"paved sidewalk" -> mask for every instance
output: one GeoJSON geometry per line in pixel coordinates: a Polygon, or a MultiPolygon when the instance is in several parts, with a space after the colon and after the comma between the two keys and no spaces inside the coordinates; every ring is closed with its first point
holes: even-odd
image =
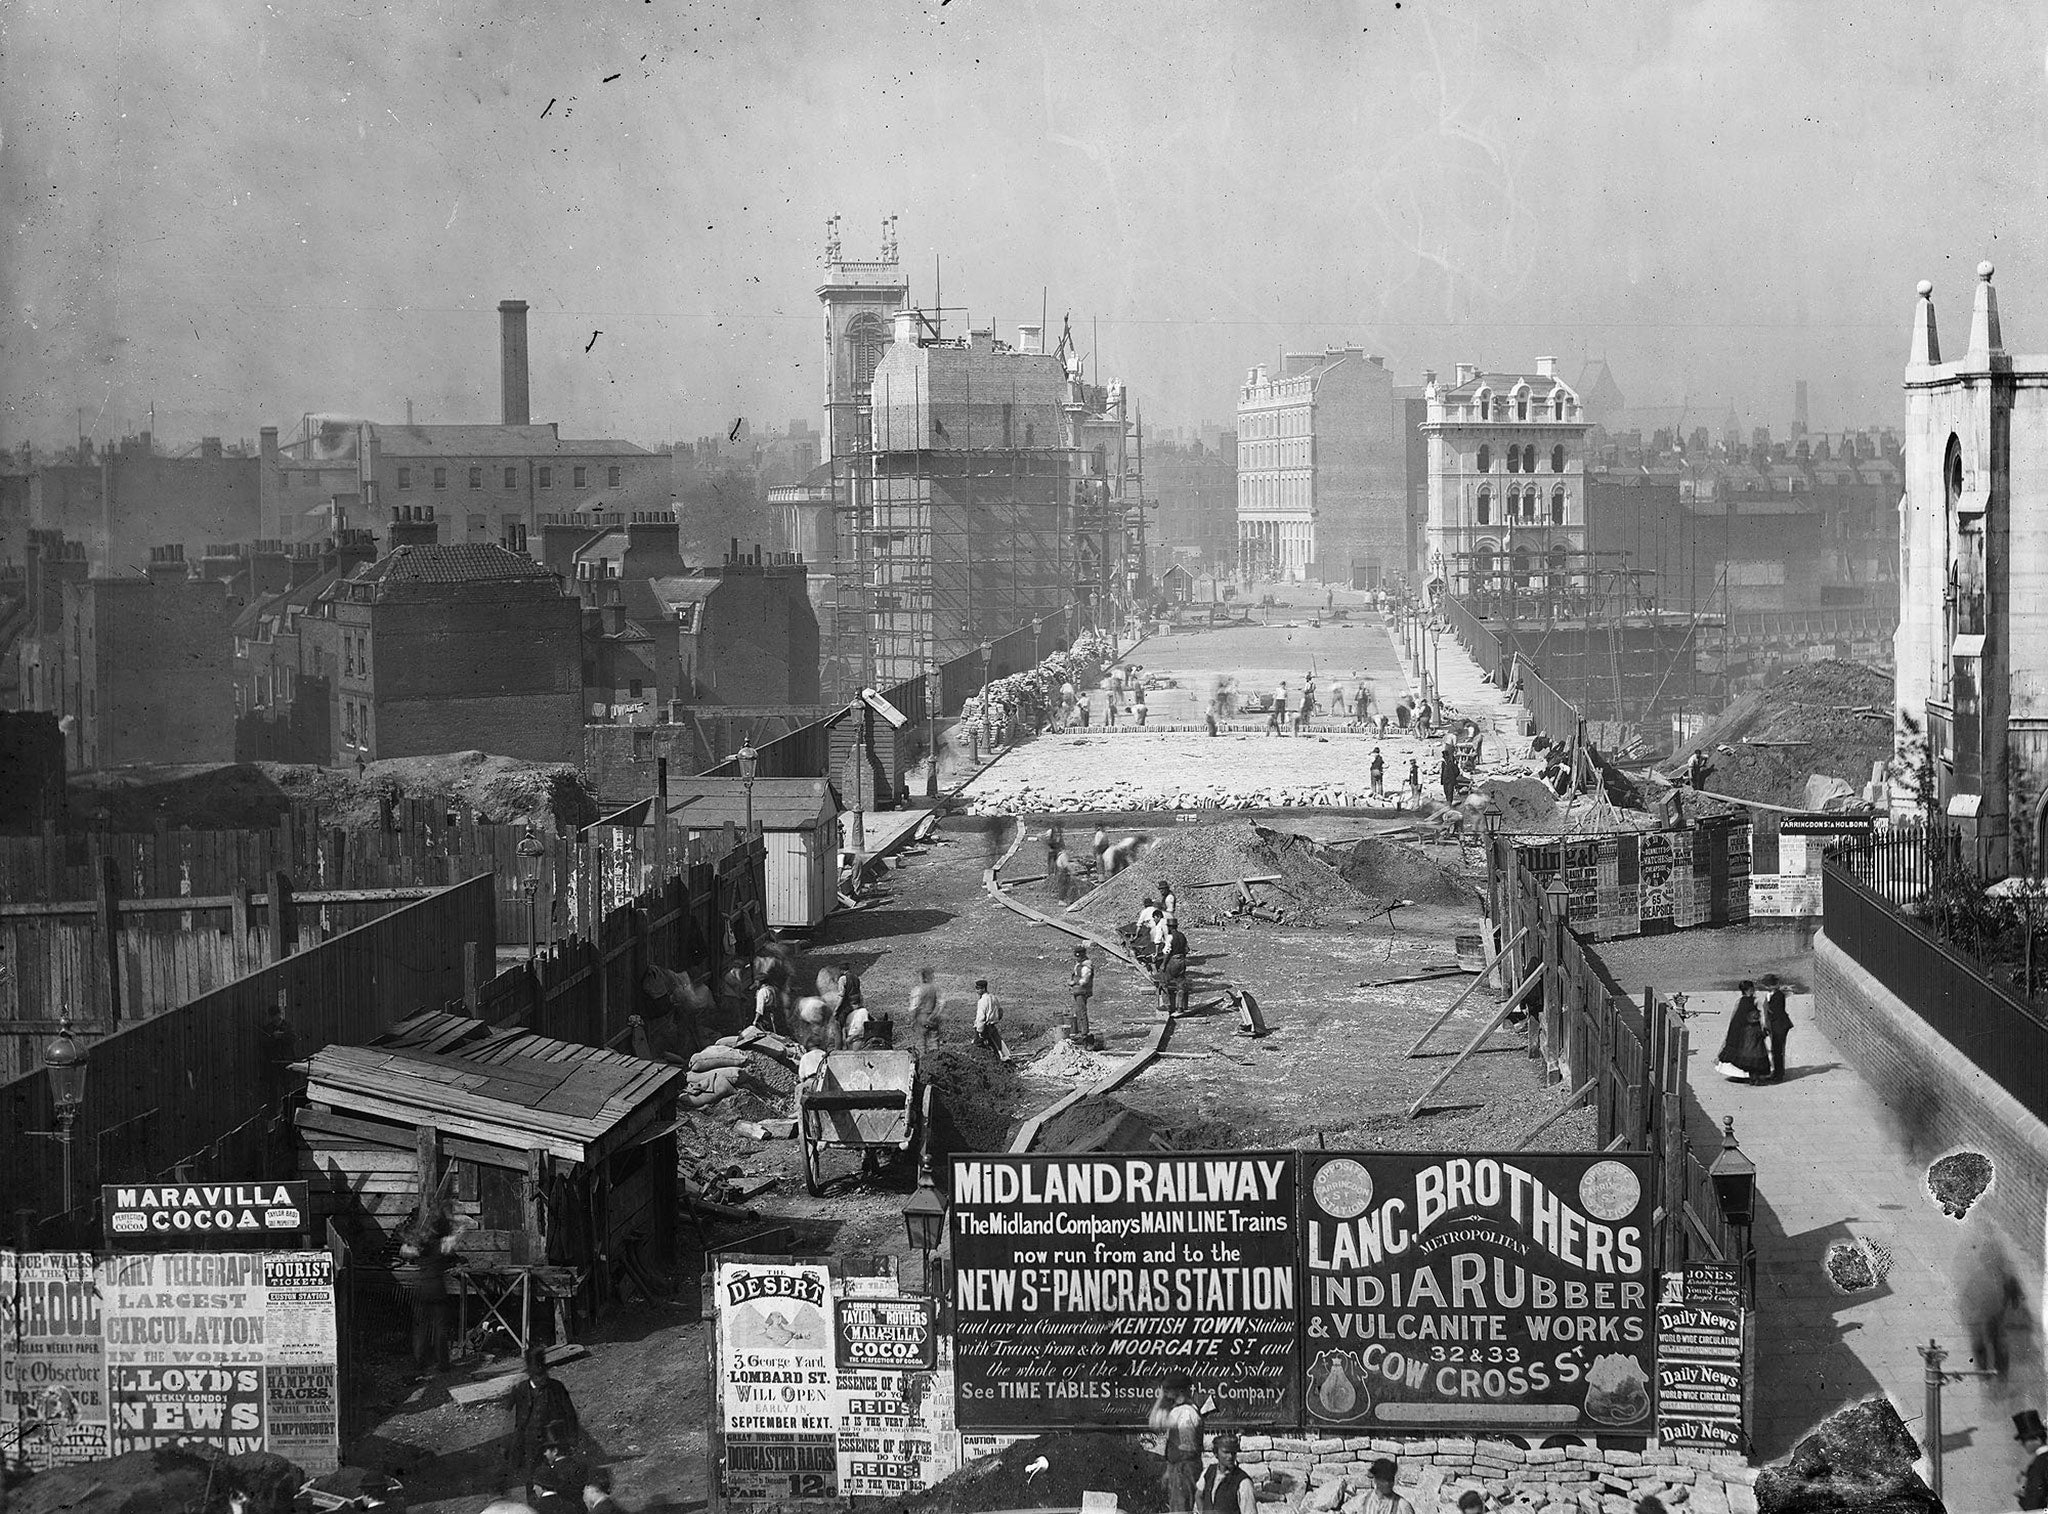
{"type": "MultiPolygon", "coordinates": [[[[1758,1086],[1729,1082],[1713,1066],[1737,995],[1659,981],[1658,992],[1687,991],[1692,1047],[1690,1085],[1714,1132],[1732,1114],[1739,1144],[1758,1167],[1757,1273],[1760,1353],[1755,1442],[1760,1459],[1777,1460],[1827,1413],[1876,1392],[1885,1392],[1917,1436],[1924,1416],[1923,1364],[1915,1348],[1933,1338],[1950,1352],[1949,1369],[1971,1368],[1970,1280],[1990,1268],[1977,1227],[1948,1219],[1927,1193],[1924,1163],[1908,1154],[1890,1114],[1813,1022],[1810,994],[1791,995],[1790,1073],[1784,1084],[1758,1086]],[[1833,1288],[1822,1265],[1832,1243],[1872,1242],[1892,1258],[1889,1273],[1875,1290],[1846,1295],[1833,1288]]],[[[1956,1514],[2009,1510],[2020,1462],[2009,1415],[2023,1404],[2008,1401],[2023,1385],[1973,1380],[1947,1387],[1944,1397],[1946,1504],[1956,1514]]]]}
{"type": "MultiPolygon", "coordinates": [[[[1487,731],[1488,758],[1484,766],[1493,766],[1496,759],[1525,761],[1530,751],[1526,707],[1509,700],[1506,692],[1490,682],[1459,641],[1447,631],[1430,654],[1440,676],[1442,697],[1456,714],[1478,720],[1487,731]]],[[[1385,631],[1413,694],[1419,692],[1419,670],[1402,647],[1399,630],[1390,616],[1385,622],[1385,631]]]]}

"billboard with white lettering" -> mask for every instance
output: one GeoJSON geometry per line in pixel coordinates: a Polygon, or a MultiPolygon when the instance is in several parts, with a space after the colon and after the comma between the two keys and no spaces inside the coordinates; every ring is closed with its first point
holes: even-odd
{"type": "Polygon", "coordinates": [[[0,1253],[0,1461],[36,1469],[99,1459],[108,1455],[108,1407],[98,1290],[89,1252],[0,1253]]]}
{"type": "Polygon", "coordinates": [[[1653,1333],[1648,1244],[1652,1201],[1647,1154],[1302,1153],[1305,1417],[1310,1430],[1366,1434],[1375,1428],[1426,1433],[1647,1434],[1652,1430],[1653,1333]]]}
{"type": "Polygon", "coordinates": [[[833,1333],[834,1303],[826,1264],[721,1260],[716,1271],[717,1353],[723,1452],[718,1474],[727,1509],[824,1510],[838,1507],[837,1390],[833,1333]]]}
{"type": "Polygon", "coordinates": [[[1210,1426],[1292,1426],[1300,1417],[1297,1277],[1296,1156],[1283,1153],[1106,1154],[1083,1157],[1012,1155],[959,1157],[954,1163],[950,1229],[956,1281],[956,1405],[961,1429],[1144,1428],[1161,1380],[1185,1372],[1210,1426]]]}
{"type": "Polygon", "coordinates": [[[271,1183],[102,1185],[105,1240],[109,1250],[122,1251],[239,1247],[293,1249],[302,1246],[310,1221],[309,1184],[303,1180],[271,1183]]]}

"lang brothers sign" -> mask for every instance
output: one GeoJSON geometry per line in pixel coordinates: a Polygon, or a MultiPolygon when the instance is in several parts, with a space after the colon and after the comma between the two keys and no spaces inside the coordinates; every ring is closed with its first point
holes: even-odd
{"type": "Polygon", "coordinates": [[[961,1428],[1034,1432],[1062,1427],[1143,1427],[1161,1379],[1184,1372],[1193,1379],[1196,1402],[1211,1400],[1210,1425],[1293,1425],[1299,1420],[1296,1163],[1293,1153],[1236,1153],[1224,1155],[976,1156],[955,1160],[950,1226],[957,1280],[956,1391],[961,1428]]]}
{"type": "Polygon", "coordinates": [[[1310,1427],[1451,1427],[1501,1432],[1648,1434],[1651,1428],[1652,1333],[1648,1241],[1650,1210],[1647,1155],[1475,1155],[1303,1152],[1305,1414],[1310,1427]]]}
{"type": "Polygon", "coordinates": [[[125,1251],[190,1250],[195,1247],[295,1249],[309,1224],[308,1183],[292,1182],[240,1184],[103,1185],[101,1194],[108,1249],[125,1251]]]}

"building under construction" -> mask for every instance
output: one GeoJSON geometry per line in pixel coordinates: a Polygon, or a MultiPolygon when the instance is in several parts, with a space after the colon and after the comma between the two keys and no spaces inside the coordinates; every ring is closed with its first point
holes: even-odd
{"type": "Polygon", "coordinates": [[[833,580],[819,602],[828,698],[921,675],[1017,629],[1073,607],[1081,623],[1116,626],[1145,592],[1142,438],[1121,386],[1087,385],[1068,339],[1047,353],[1041,327],[1023,326],[1014,345],[998,340],[991,328],[945,337],[942,311],[913,309],[897,260],[893,223],[885,223],[881,258],[864,263],[843,259],[834,222],[826,250],[827,414],[825,476],[780,494],[791,534],[829,552],[833,580]]]}
{"type": "Polygon", "coordinates": [[[1504,657],[1517,653],[1588,720],[1636,727],[1655,743],[1676,716],[1720,706],[1723,699],[1718,658],[1724,618],[1720,613],[1667,608],[1657,593],[1658,573],[1631,566],[1627,553],[1555,551],[1551,572],[1517,571],[1510,560],[1460,553],[1447,560],[1451,581],[1470,584],[1470,592],[1456,598],[1454,613],[1497,641],[1504,657]]]}

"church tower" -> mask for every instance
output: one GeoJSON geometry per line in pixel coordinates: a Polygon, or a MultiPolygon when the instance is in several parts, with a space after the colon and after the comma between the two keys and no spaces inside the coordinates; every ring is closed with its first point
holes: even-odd
{"type": "Polygon", "coordinates": [[[823,307],[825,347],[825,398],[824,461],[833,462],[854,456],[864,445],[862,416],[868,404],[871,376],[892,336],[893,316],[908,303],[908,282],[900,273],[894,215],[883,221],[880,256],[872,261],[849,261],[843,256],[839,230],[839,216],[827,221],[826,274],[816,293],[823,307]]]}
{"type": "MultiPolygon", "coordinates": [[[[2042,866],[2040,836],[2048,805],[2048,509],[2048,358],[2010,356],[2004,349],[1991,263],[1980,264],[1966,351],[1953,361],[1943,362],[1929,282],[1920,283],[1906,372],[1905,493],[1901,511],[1900,624],[1895,636],[1895,711],[1900,729],[1924,734],[1934,778],[1936,807],[1975,844],[1976,857],[1991,871],[2042,866]]],[[[1916,797],[1911,779],[1894,785],[1894,812],[1911,813],[1916,797]]]]}

